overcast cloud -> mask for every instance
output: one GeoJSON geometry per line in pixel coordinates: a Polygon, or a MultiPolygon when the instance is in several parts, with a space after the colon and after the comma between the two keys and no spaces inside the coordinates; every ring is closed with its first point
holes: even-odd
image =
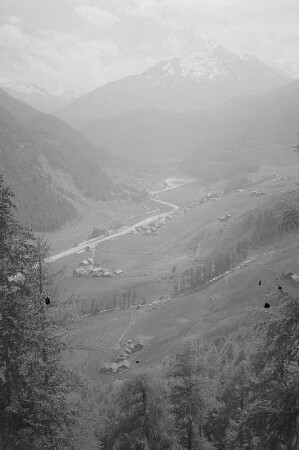
{"type": "Polygon", "coordinates": [[[0,0],[0,27],[1,77],[31,82],[49,89],[65,87],[72,85],[90,89],[126,75],[141,72],[158,61],[174,55],[186,55],[203,50],[210,44],[219,43],[233,52],[252,54],[270,63],[283,62],[291,66],[298,66],[298,8],[296,0],[0,0]]]}

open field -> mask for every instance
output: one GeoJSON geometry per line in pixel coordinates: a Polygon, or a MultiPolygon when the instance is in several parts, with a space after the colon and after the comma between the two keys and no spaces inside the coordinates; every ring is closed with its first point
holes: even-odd
{"type": "MultiPolygon", "coordinates": [[[[173,281],[170,277],[173,265],[180,272],[206,258],[214,251],[225,251],[235,240],[244,238],[248,231],[244,225],[250,210],[262,211],[276,205],[280,200],[293,201],[298,194],[289,192],[296,187],[295,173],[299,173],[298,158],[294,160],[292,154],[284,166],[262,167],[255,180],[259,183],[252,187],[266,193],[261,197],[250,197],[250,190],[236,191],[224,196],[218,201],[211,201],[201,205],[196,205],[184,214],[175,214],[161,230],[159,236],[127,235],[100,244],[96,247],[95,258],[103,268],[121,268],[124,272],[123,277],[91,279],[72,277],[72,271],[88,253],[81,255],[73,255],[53,264],[54,269],[67,265],[65,275],[58,286],[64,298],[72,294],[79,297],[76,305],[78,316],[90,313],[93,297],[102,309],[107,309],[107,303],[112,304],[116,295],[116,304],[122,305],[122,295],[130,290],[131,298],[135,291],[135,303],[151,303],[160,298],[164,299],[158,303],[141,306],[140,310],[125,308],[83,317],[72,327],[72,342],[74,351],[66,356],[68,363],[86,376],[110,382],[114,376],[98,375],[99,367],[105,360],[109,361],[119,350],[119,339],[124,334],[122,341],[142,335],[149,339],[149,345],[139,352],[130,357],[133,366],[155,364],[168,355],[181,339],[187,335],[200,334],[206,339],[223,338],[231,334],[244,335],[257,316],[250,312],[255,308],[262,308],[265,301],[270,301],[271,307],[275,309],[279,278],[282,272],[290,270],[299,271],[298,249],[299,251],[298,234],[290,234],[263,244],[261,248],[252,248],[250,255],[254,260],[204,289],[175,299],[168,299],[173,287],[173,281]],[[228,212],[232,214],[232,219],[225,223],[219,221],[218,217],[228,212]],[[280,176],[270,180],[259,182],[272,172],[280,176]],[[197,252],[197,262],[192,258],[197,252]]],[[[167,201],[176,203],[176,199],[190,198],[192,189],[196,197],[198,188],[193,186],[185,186],[157,195],[167,201]]],[[[281,282],[284,287],[294,292],[293,288],[281,282]]]]}
{"type": "MultiPolygon", "coordinates": [[[[288,282],[279,280],[281,273],[299,268],[298,254],[299,244],[294,236],[285,243],[285,247],[272,251],[269,246],[266,251],[245,267],[234,272],[203,290],[152,305],[142,307],[140,311],[133,309],[118,310],[100,314],[94,317],[86,317],[81,319],[80,324],[74,331],[73,345],[80,344],[83,349],[73,354],[72,364],[76,366],[82,364],[82,373],[93,378],[98,378],[98,370],[103,362],[110,359],[120,351],[119,339],[132,320],[136,319],[123,338],[123,342],[127,339],[133,339],[140,335],[148,337],[149,345],[139,352],[129,357],[132,365],[148,365],[159,362],[168,355],[171,349],[175,349],[178,343],[182,338],[193,335],[202,335],[203,339],[210,340],[217,338],[225,339],[228,335],[243,335],[247,333],[248,327],[253,324],[256,317],[264,314],[263,306],[265,301],[269,301],[273,312],[277,303],[278,285],[296,295],[296,290],[288,282]]],[[[104,380],[111,381],[111,377],[102,376],[104,380]]]]}

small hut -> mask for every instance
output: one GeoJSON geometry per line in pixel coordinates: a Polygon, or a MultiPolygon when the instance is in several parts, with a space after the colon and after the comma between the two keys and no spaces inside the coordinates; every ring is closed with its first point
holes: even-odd
{"type": "Polygon", "coordinates": [[[120,362],[117,367],[117,371],[119,372],[124,370],[128,370],[129,369],[131,364],[130,363],[128,360],[123,360],[125,361],[120,362]]]}
{"type": "Polygon", "coordinates": [[[100,369],[100,373],[108,373],[109,369],[111,368],[111,364],[109,362],[105,362],[105,364],[104,362],[100,369]]]}

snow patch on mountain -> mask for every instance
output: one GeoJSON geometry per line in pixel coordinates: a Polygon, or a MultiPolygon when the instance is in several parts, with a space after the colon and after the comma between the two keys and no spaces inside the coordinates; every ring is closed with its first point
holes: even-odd
{"type": "Polygon", "coordinates": [[[0,87],[1,87],[29,94],[50,95],[49,92],[42,88],[33,84],[29,84],[24,82],[11,80],[4,78],[0,78],[0,87]]]}
{"type": "Polygon", "coordinates": [[[84,89],[72,86],[70,87],[51,90],[47,90],[37,85],[20,81],[11,80],[6,78],[0,78],[0,87],[27,94],[37,94],[45,96],[54,96],[67,98],[71,99],[75,99],[80,97],[88,92],[84,89]]]}
{"type": "Polygon", "coordinates": [[[264,76],[269,77],[273,76],[273,68],[272,68],[254,56],[248,55],[239,56],[229,51],[218,45],[211,48],[204,52],[194,53],[186,57],[175,57],[162,61],[139,76],[145,78],[162,78],[167,79],[174,78],[179,79],[188,78],[196,82],[200,82],[204,81],[211,82],[215,82],[222,79],[229,78],[241,79],[246,74],[248,70],[263,72],[264,76]]]}

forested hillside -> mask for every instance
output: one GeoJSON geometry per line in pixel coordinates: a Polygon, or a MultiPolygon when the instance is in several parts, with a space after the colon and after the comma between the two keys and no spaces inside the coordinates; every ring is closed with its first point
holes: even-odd
{"type": "Polygon", "coordinates": [[[64,189],[60,186],[53,182],[51,175],[45,166],[45,160],[51,171],[64,173],[72,179],[76,189],[85,195],[100,200],[109,200],[113,194],[113,185],[110,178],[100,169],[101,155],[105,158],[105,154],[92,147],[80,134],[54,117],[40,113],[19,101],[11,98],[5,92],[0,92],[0,130],[1,134],[0,151],[0,167],[7,181],[13,188],[16,194],[16,203],[18,207],[18,215],[25,224],[38,231],[52,231],[58,228],[68,220],[74,218],[77,213],[74,205],[64,194],[64,189]]]}
{"type": "MultiPolygon", "coordinates": [[[[242,168],[242,164],[250,162],[252,164],[257,163],[259,159],[256,154],[251,157],[252,147],[261,145],[278,144],[293,144],[297,142],[298,128],[298,81],[294,81],[283,87],[260,95],[236,98],[225,103],[219,107],[201,111],[190,117],[193,123],[197,124],[194,150],[186,155],[184,166],[188,172],[200,178],[210,181],[222,178],[229,178],[233,175],[238,175],[242,173],[250,173],[252,168],[250,165],[242,168]]],[[[271,162],[271,155],[267,160],[271,162]]]]}
{"type": "MultiPolygon", "coordinates": [[[[217,106],[188,113],[177,113],[170,111],[154,109],[141,109],[116,116],[108,119],[95,120],[79,129],[93,145],[104,145],[112,154],[148,160],[155,158],[178,156],[184,157],[185,161],[181,168],[186,169],[199,177],[206,174],[207,170],[202,164],[204,161],[216,158],[219,151],[236,151],[256,145],[281,144],[297,142],[298,122],[298,82],[294,81],[283,87],[262,94],[249,96],[237,97],[217,106]],[[199,167],[203,168],[202,173],[198,173],[199,167]]],[[[223,157],[220,164],[223,166],[223,157]]],[[[198,103],[198,109],[202,106],[198,103]]]]}

